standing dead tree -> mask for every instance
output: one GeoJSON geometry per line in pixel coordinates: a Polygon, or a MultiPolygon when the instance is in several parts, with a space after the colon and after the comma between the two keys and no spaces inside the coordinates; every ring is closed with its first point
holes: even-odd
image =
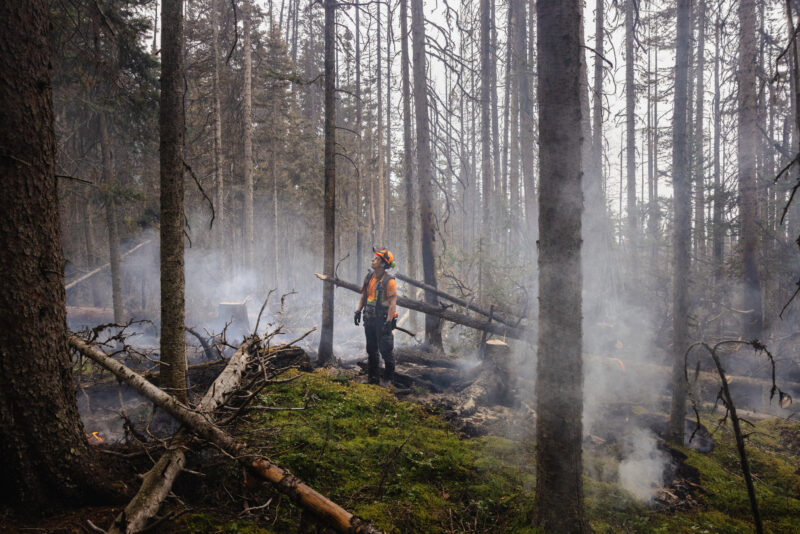
{"type": "MultiPolygon", "coordinates": [[[[718,353],[719,348],[726,345],[751,345],[757,353],[764,353],[769,358],[772,372],[772,386],[770,392],[770,402],[777,393],[779,400],[779,405],[783,408],[787,408],[792,401],[790,396],[786,394],[777,387],[775,379],[775,363],[774,358],[764,345],[758,341],[723,340],[712,346],[704,342],[695,343],[689,347],[684,356],[684,374],[686,383],[690,384],[687,368],[688,356],[694,347],[701,346],[707,350],[713,360],[721,381],[721,385],[717,397],[723,404],[726,411],[719,423],[720,427],[730,415],[743,475],[747,489],[755,526],[756,534],[762,534],[763,528],[744,442],[745,437],[741,429],[741,421],[748,422],[739,418],[729,388],[729,383],[718,353]]],[[[695,398],[691,396],[692,407],[696,416],[696,429],[700,429],[700,417],[695,398]]],[[[696,381],[699,371],[699,362],[693,379],[696,381]]]]}

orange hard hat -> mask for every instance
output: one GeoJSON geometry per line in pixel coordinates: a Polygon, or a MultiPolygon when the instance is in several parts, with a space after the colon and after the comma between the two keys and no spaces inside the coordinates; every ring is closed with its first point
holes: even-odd
{"type": "Polygon", "coordinates": [[[373,247],[374,254],[382,260],[388,268],[392,268],[396,267],[396,263],[395,263],[393,254],[389,250],[384,248],[377,250],[373,247]]]}

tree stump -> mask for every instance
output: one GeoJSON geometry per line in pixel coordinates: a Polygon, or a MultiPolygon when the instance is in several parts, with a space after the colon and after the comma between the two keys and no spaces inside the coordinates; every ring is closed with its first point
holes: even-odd
{"type": "Polygon", "coordinates": [[[510,347],[505,342],[498,340],[488,340],[486,344],[484,358],[478,378],[464,391],[464,399],[457,411],[462,416],[468,416],[474,414],[479,405],[512,405],[514,400],[513,389],[513,379],[510,347]]]}

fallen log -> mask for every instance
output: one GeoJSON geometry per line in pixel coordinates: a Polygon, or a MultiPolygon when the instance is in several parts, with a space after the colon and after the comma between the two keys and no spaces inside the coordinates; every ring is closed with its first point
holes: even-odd
{"type": "Polygon", "coordinates": [[[398,279],[416,287],[433,293],[440,297],[473,311],[486,317],[492,317],[496,320],[512,327],[517,327],[522,316],[510,311],[505,308],[501,308],[493,304],[494,311],[490,310],[486,310],[472,302],[456,297],[427,284],[416,280],[400,273],[395,273],[394,276],[398,279]],[[514,320],[505,318],[496,315],[496,311],[510,315],[516,315],[521,318],[514,320]]]}
{"type": "Polygon", "coordinates": [[[461,364],[456,360],[443,357],[438,358],[430,357],[436,354],[404,346],[402,347],[396,347],[393,352],[395,356],[397,363],[411,363],[424,366],[437,368],[457,369],[461,368],[461,364]]]}
{"type": "MultiPolygon", "coordinates": [[[[65,284],[65,290],[70,290],[78,284],[88,279],[102,271],[110,267],[110,263],[106,263],[70,282],[65,284]]],[[[124,258],[151,242],[147,240],[134,247],[120,256],[120,259],[124,258]]]]}
{"type": "MultiPolygon", "coordinates": [[[[117,516],[109,529],[107,534],[131,534],[144,530],[148,521],[156,515],[164,499],[168,496],[175,481],[187,462],[184,450],[191,436],[182,428],[174,437],[168,449],[150,470],[145,474],[139,491],[122,512],[117,516]]],[[[259,340],[252,338],[241,345],[231,358],[223,371],[211,385],[197,407],[198,412],[207,414],[212,412],[222,404],[226,399],[240,384],[242,375],[249,360],[251,348],[259,340]]]]}
{"type": "Polygon", "coordinates": [[[106,354],[73,335],[69,339],[70,345],[112,372],[121,380],[125,382],[169,413],[196,435],[212,443],[235,458],[256,478],[272,483],[278,491],[288,496],[292,501],[308,510],[320,520],[339,532],[366,534],[383,534],[381,530],[370,523],[357,517],[318,492],[290,473],[239,442],[207,419],[205,415],[189,408],[167,393],[151,384],[142,377],[106,354]]]}
{"type": "MultiPolygon", "coordinates": [[[[397,306],[436,316],[448,321],[482,331],[515,339],[525,339],[525,333],[524,329],[494,322],[490,323],[444,308],[438,307],[402,296],[397,296],[397,306]]],[[[360,286],[334,277],[318,273],[314,274],[321,280],[357,293],[361,293],[360,286]]]]}

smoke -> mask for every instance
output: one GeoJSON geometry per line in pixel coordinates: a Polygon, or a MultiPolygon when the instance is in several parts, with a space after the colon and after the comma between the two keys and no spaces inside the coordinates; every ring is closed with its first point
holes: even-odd
{"type": "Polygon", "coordinates": [[[618,470],[619,484],[635,498],[643,503],[651,502],[659,490],[664,484],[664,476],[671,463],[670,456],[658,448],[658,439],[651,431],[640,429],[636,429],[627,435],[624,444],[625,455],[619,465],[618,470]]]}

